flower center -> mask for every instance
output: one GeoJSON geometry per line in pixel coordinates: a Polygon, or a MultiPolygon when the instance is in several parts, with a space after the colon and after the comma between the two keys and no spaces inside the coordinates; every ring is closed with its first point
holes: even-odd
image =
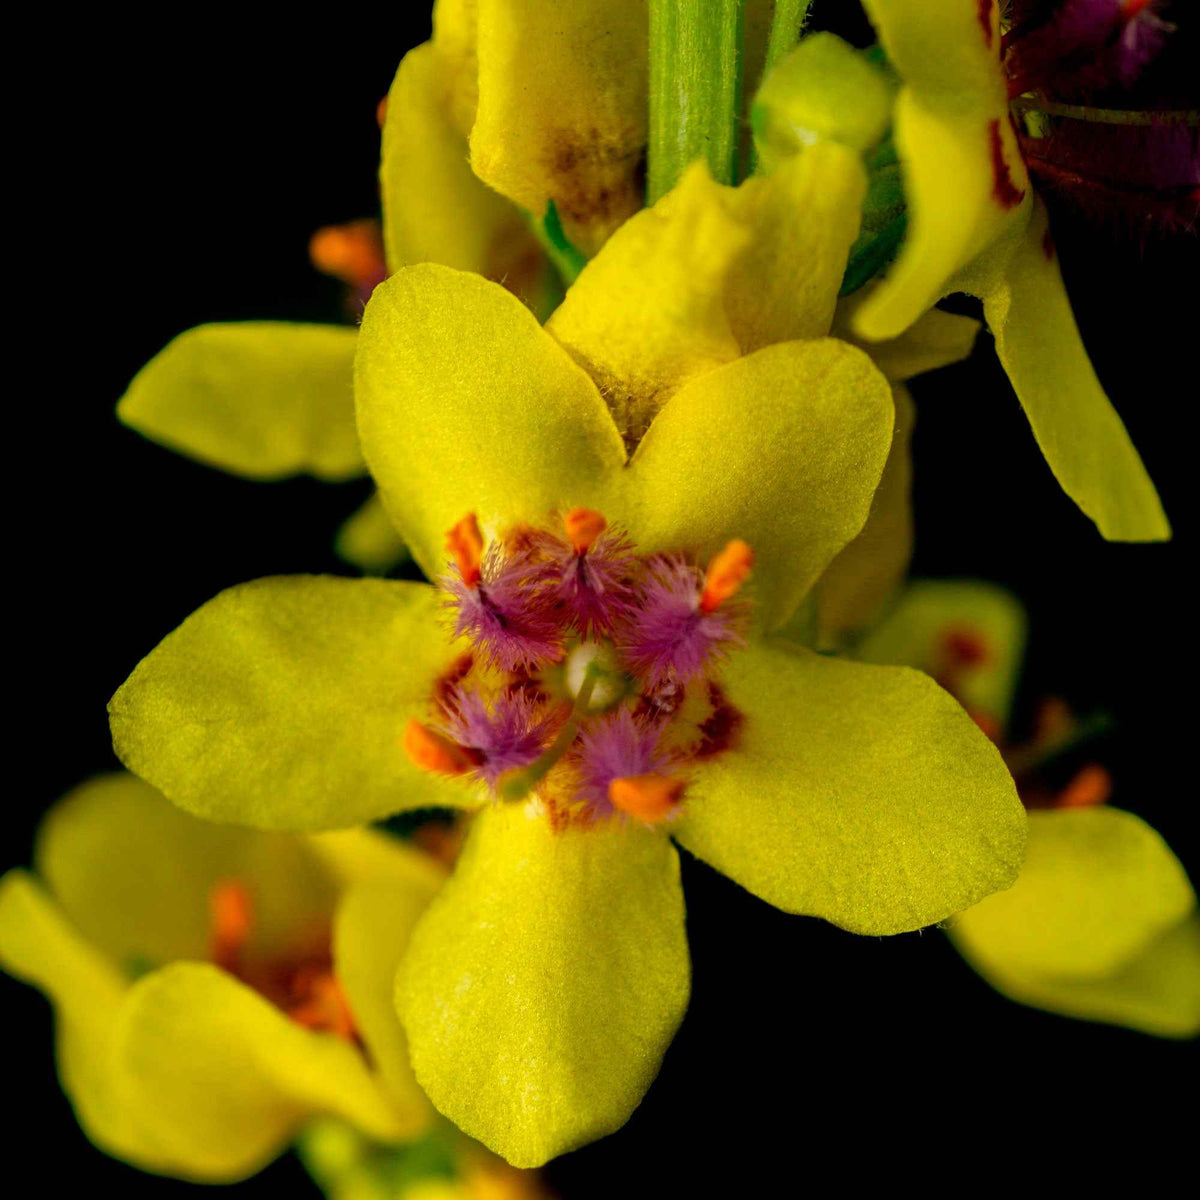
{"type": "Polygon", "coordinates": [[[472,654],[454,664],[433,691],[433,720],[410,723],[401,741],[413,762],[429,771],[481,780],[498,800],[519,801],[534,795],[555,820],[589,821],[621,813],[652,824],[676,813],[686,790],[689,762],[728,749],[742,721],[714,680],[730,649],[741,644],[749,609],[740,593],[751,571],[753,552],[743,540],[732,541],[703,570],[684,552],[640,555],[629,538],[594,510],[576,508],[538,528],[523,525],[486,545],[472,513],[447,533],[448,572],[440,581],[454,617],[454,635],[471,641],[472,654]],[[730,735],[716,740],[711,733],[718,723],[730,735]]]}
{"type": "Polygon", "coordinates": [[[271,960],[254,962],[246,952],[254,924],[253,900],[249,888],[238,879],[218,881],[210,891],[210,959],[216,965],[249,986],[303,1027],[358,1042],[357,1028],[344,993],[333,974],[329,934],[316,938],[306,950],[271,960]]]}

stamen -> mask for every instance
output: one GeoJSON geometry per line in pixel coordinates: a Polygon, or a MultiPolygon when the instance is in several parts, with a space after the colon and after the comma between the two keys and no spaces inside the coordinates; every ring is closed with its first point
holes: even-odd
{"type": "Polygon", "coordinates": [[[614,807],[647,823],[656,823],[665,819],[676,809],[686,786],[683,780],[656,773],[650,773],[637,776],[614,779],[609,785],[608,796],[614,807]]]}
{"type": "Polygon", "coordinates": [[[317,270],[340,280],[355,288],[370,290],[386,276],[381,237],[378,225],[369,218],[339,225],[320,228],[312,235],[309,245],[310,260],[317,270]]]}
{"type": "Polygon", "coordinates": [[[1108,799],[1112,791],[1112,780],[1108,771],[1100,764],[1087,764],[1080,769],[1057,798],[1056,807],[1069,808],[1089,807],[1102,804],[1108,799]]]}
{"type": "Polygon", "coordinates": [[[211,925],[209,957],[213,964],[236,976],[241,968],[242,953],[250,935],[253,919],[253,907],[249,889],[239,880],[223,880],[215,884],[209,894],[211,925]]]}
{"type": "Polygon", "coordinates": [[[446,548],[457,564],[463,583],[473,588],[480,580],[483,551],[483,539],[474,513],[469,513],[451,528],[446,534],[446,548]]]}
{"type": "Polygon", "coordinates": [[[412,719],[406,728],[402,740],[403,749],[413,763],[420,768],[430,772],[455,776],[466,774],[480,764],[479,756],[469,748],[463,746],[412,719]]]}
{"type": "Polygon", "coordinates": [[[754,559],[752,548],[742,539],[734,539],[712,560],[706,573],[704,590],[700,602],[701,611],[708,614],[737,593],[750,574],[754,559]]]}
{"type": "Polygon", "coordinates": [[[582,556],[588,551],[607,527],[607,522],[604,516],[597,511],[585,508],[573,508],[567,512],[564,518],[564,524],[568,539],[577,555],[582,556]]]}
{"type": "Polygon", "coordinates": [[[286,1015],[302,1027],[318,1032],[328,1033],[351,1041],[357,1036],[357,1027],[344,992],[331,972],[313,967],[307,967],[298,972],[293,983],[294,990],[304,999],[285,1009],[286,1015]]]}
{"type": "Polygon", "coordinates": [[[587,713],[597,681],[604,672],[595,662],[588,664],[570,715],[553,742],[542,755],[525,769],[511,774],[501,782],[498,791],[501,798],[507,801],[519,801],[524,799],[561,759],[574,741],[578,732],[581,718],[587,713]]]}

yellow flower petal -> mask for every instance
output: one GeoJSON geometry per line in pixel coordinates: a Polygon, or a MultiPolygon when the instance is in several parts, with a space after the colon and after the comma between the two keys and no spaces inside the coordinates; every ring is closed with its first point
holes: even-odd
{"type": "Polygon", "coordinates": [[[251,888],[255,917],[248,953],[262,957],[296,947],[329,922],[336,901],[333,876],[300,839],[202,822],[180,811],[141,779],[121,773],[99,777],[78,787],[52,809],[39,830],[35,858],[38,870],[80,933],[122,967],[139,973],[177,958],[208,958],[211,930],[210,895],[215,883],[234,878],[251,888]]]}
{"type": "Polygon", "coordinates": [[[1017,598],[994,584],[970,580],[921,580],[911,583],[885,621],[858,645],[854,656],[866,662],[913,667],[936,676],[945,668],[945,637],[964,634],[977,639],[983,656],[979,663],[956,672],[955,686],[961,700],[970,710],[992,717],[1002,729],[1007,724],[1025,647],[1027,618],[1017,598]]]}
{"type": "Polygon", "coordinates": [[[445,572],[445,532],[468,512],[475,512],[486,533],[494,533],[496,521],[543,520],[549,511],[582,505],[596,507],[602,480],[625,462],[625,451],[613,421],[593,383],[513,296],[474,275],[427,264],[402,270],[377,289],[365,313],[356,370],[356,387],[363,442],[384,503],[418,563],[431,578],[445,572]]]}
{"type": "Polygon", "coordinates": [[[960,915],[950,927],[951,938],[972,964],[998,990],[1023,1003],[1079,1017],[1124,1025],[1165,1036],[1186,1037],[1200,1032],[1200,929],[1195,895],[1179,863],[1159,835],[1137,817],[1117,809],[1105,808],[1030,813],[1029,857],[1016,886],[960,915]]]}
{"type": "Polygon", "coordinates": [[[597,382],[628,444],[635,445],[659,410],[688,381],[739,356],[775,342],[825,336],[829,329],[850,245],[856,237],[865,178],[855,154],[837,145],[823,145],[782,165],[770,178],[755,178],[735,189],[715,184],[703,163],[696,163],[663,199],[627,222],[580,275],[546,326],[597,382]]]}
{"type": "Polygon", "coordinates": [[[124,1094],[112,1060],[112,1037],[127,985],[113,965],[74,929],[63,911],[25,871],[9,871],[0,881],[0,967],[38,988],[53,1002],[56,1021],[56,1051],[60,1080],[84,1132],[100,1149],[150,1170],[170,1170],[174,1159],[161,1141],[139,1123],[124,1094]]]}
{"type": "Polygon", "coordinates": [[[1005,83],[999,60],[998,5],[932,5],[922,0],[866,0],[866,7],[892,63],[905,81],[894,112],[894,140],[902,163],[909,224],[901,253],[882,283],[860,308],[856,324],[860,335],[873,340],[896,337],[950,289],[950,278],[993,242],[1028,222],[1031,203],[1029,180],[1008,115],[1005,83]]]}
{"type": "Polygon", "coordinates": [[[773,345],[699,377],[678,393],[656,419],[639,448],[625,477],[625,522],[643,550],[693,548],[705,556],[716,552],[732,537],[744,538],[756,552],[753,585],[761,621],[770,629],[785,621],[831,560],[862,528],[890,446],[893,408],[888,385],[862,352],[830,339],[773,345]]]}
{"type": "Polygon", "coordinates": [[[314,829],[350,826],[406,808],[474,803],[473,793],[413,767],[397,741],[410,719],[423,716],[433,682],[455,653],[437,619],[439,601],[434,589],[422,584],[318,577],[274,577],[228,589],[201,607],[142,661],[109,704],[114,747],[125,764],[194,815],[264,828],[314,829]]]}
{"type": "Polygon", "coordinates": [[[863,289],[839,301],[832,328],[833,335],[865,350],[888,379],[894,381],[905,381],[915,376],[966,359],[970,354],[981,326],[977,320],[933,308],[929,310],[897,337],[879,341],[868,341],[859,337],[854,328],[856,314],[873,289],[863,289]]]}
{"type": "Polygon", "coordinates": [[[673,833],[683,846],[755,894],[786,911],[818,916],[859,934],[892,934],[929,925],[1012,883],[1021,864],[1025,837],[1025,814],[999,753],[952,699],[925,676],[910,670],[864,666],[777,645],[754,644],[732,657],[725,679],[730,700],[746,717],[739,745],[697,770],[694,787],[673,833]]]}
{"type": "Polygon", "coordinates": [[[639,212],[615,233],[601,253],[586,266],[546,326],[597,383],[629,445],[636,444],[661,406],[689,379],[738,357],[740,350],[723,303],[726,281],[735,258],[748,247],[751,231],[735,217],[727,197],[734,193],[714,182],[701,162],[686,171],[679,184],[653,207],[639,212]]]}
{"type": "Polygon", "coordinates": [[[817,614],[819,645],[834,649],[875,623],[881,616],[905,576],[912,554],[914,536],[911,489],[912,473],[911,439],[916,413],[910,395],[904,385],[893,385],[896,415],[890,452],[866,522],[859,534],[832,561],[817,584],[817,614]]]}
{"type": "Polygon", "coordinates": [[[118,418],[145,436],[183,454],[249,479],[270,480],[306,473],[327,480],[345,480],[365,473],[355,429],[352,378],[356,332],[340,326],[257,321],[199,326],[178,336],[140,371],[117,406],[118,418]]]}
{"type": "Polygon", "coordinates": [[[397,1014],[394,996],[396,971],[418,920],[437,890],[378,882],[362,884],[350,890],[339,905],[334,932],[334,968],[373,1063],[383,1081],[405,1137],[415,1137],[431,1124],[434,1113],[410,1068],[407,1042],[397,1014]]]}
{"type": "Polygon", "coordinates": [[[1170,527],[1154,487],[1121,420],[1101,387],[1080,339],[1049,234],[1045,208],[1038,203],[1026,234],[1017,244],[1003,270],[979,274],[963,282],[966,289],[983,296],[986,320],[996,339],[997,353],[1021,402],[1043,454],[1062,487],[1099,528],[1105,538],[1115,541],[1156,541],[1170,538],[1170,527]]]}
{"type": "Polygon", "coordinates": [[[398,976],[398,1005],[408,1034],[415,1073],[437,1107],[460,1127],[518,1166],[532,1166],[620,1128],[642,1098],[687,1007],[689,968],[677,855],[663,835],[617,821],[554,833],[546,820],[525,806],[509,805],[481,810],[452,879],[420,922],[398,976]]]}
{"type": "Polygon", "coordinates": [[[374,492],[339,528],[335,542],[335,551],[342,560],[356,566],[368,574],[384,574],[408,558],[408,549],[397,533],[378,493],[374,492]]]}
{"type": "Polygon", "coordinates": [[[858,234],[867,178],[857,154],[836,143],[820,143],[782,163],[769,177],[752,179],[735,190],[724,189],[732,207],[751,236],[733,264],[726,293],[726,303],[732,328],[744,354],[776,342],[825,336],[829,333],[850,247],[858,234]]]}
{"type": "Polygon", "coordinates": [[[389,94],[383,134],[380,174],[387,259],[392,270],[414,263],[435,262],[484,275],[501,282],[521,298],[535,303],[544,287],[545,259],[520,210],[484,183],[470,170],[466,137],[454,124],[453,89],[458,77],[436,45],[429,42],[410,51],[401,62],[389,94]]]}
{"type": "Polygon", "coordinates": [[[617,226],[640,207],[639,167],[646,141],[648,78],[648,21],[645,0],[578,0],[566,7],[552,0],[480,0],[478,11],[479,103],[471,140],[471,166],[483,181],[539,218],[553,199],[569,240],[590,256],[617,226]]]}
{"type": "Polygon", "coordinates": [[[1026,972],[1090,978],[1113,972],[1195,909],[1196,898],[1181,865],[1157,833],[1136,816],[1114,808],[1104,806],[1083,810],[1030,812],[1028,856],[1017,884],[1007,893],[991,897],[959,917],[951,928],[956,941],[981,961],[1026,972]]]}
{"type": "Polygon", "coordinates": [[[179,962],[149,974],[129,990],[116,1031],[114,1050],[119,1070],[125,1072],[132,1100],[192,1176],[211,1181],[233,1180],[251,1174],[281,1151],[310,1116],[325,1113],[342,1117],[377,1139],[398,1138],[402,1128],[376,1078],[370,1073],[360,1051],[347,1041],[304,1029],[231,976],[205,963],[179,962]]]}

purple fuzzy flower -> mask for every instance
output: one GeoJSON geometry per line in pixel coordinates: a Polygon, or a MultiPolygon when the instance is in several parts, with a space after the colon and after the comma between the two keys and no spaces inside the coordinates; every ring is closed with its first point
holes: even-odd
{"type": "Polygon", "coordinates": [[[614,780],[654,774],[665,774],[671,766],[671,756],[659,748],[659,728],[650,722],[636,719],[628,709],[623,707],[614,712],[591,721],[580,733],[576,747],[579,782],[576,797],[594,815],[606,815],[614,812],[608,790],[614,780]]]}
{"type": "Polygon", "coordinates": [[[507,555],[500,543],[492,543],[482,560],[479,580],[472,585],[464,581],[460,568],[453,564],[440,582],[450,596],[450,606],[456,613],[454,636],[467,636],[474,646],[502,670],[513,671],[537,667],[561,658],[561,629],[554,610],[554,599],[546,585],[546,566],[525,554],[507,555]]]}
{"type": "Polygon", "coordinates": [[[619,648],[627,668],[653,691],[674,683],[688,683],[721,657],[730,645],[743,644],[738,629],[743,608],[728,604],[709,612],[702,611],[701,598],[705,581],[704,573],[678,556],[665,556],[652,560],[636,613],[620,635],[619,648]]]}
{"type": "Polygon", "coordinates": [[[603,533],[583,552],[555,538],[549,544],[548,553],[554,580],[553,591],[556,599],[568,616],[571,626],[583,636],[607,636],[630,616],[635,599],[630,580],[634,564],[633,545],[616,530],[603,533]]]}
{"type": "Polygon", "coordinates": [[[480,694],[455,687],[448,698],[445,732],[457,743],[477,752],[483,760],[475,772],[492,788],[507,770],[527,766],[539,756],[549,739],[554,721],[552,717],[539,714],[537,703],[527,693],[519,692],[494,697],[489,704],[480,694]]]}

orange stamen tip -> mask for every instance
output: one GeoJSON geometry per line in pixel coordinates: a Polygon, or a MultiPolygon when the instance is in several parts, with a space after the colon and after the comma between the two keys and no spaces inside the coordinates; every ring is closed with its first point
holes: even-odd
{"type": "Polygon", "coordinates": [[[749,575],[754,561],[753,549],[742,539],[733,539],[710,562],[705,579],[705,584],[700,603],[701,611],[710,613],[737,593],[749,575]]]}
{"type": "Polygon", "coordinates": [[[1110,797],[1112,790],[1112,779],[1110,774],[1104,767],[1097,764],[1087,764],[1079,770],[1057,799],[1057,807],[1072,808],[1090,807],[1104,803],[1110,797]]]}
{"type": "Polygon", "coordinates": [[[248,886],[238,880],[221,880],[214,885],[209,894],[209,903],[211,924],[210,956],[212,963],[236,974],[243,949],[250,936],[253,920],[253,904],[248,886]]]}
{"type": "Polygon", "coordinates": [[[686,786],[684,780],[656,773],[650,773],[641,775],[614,779],[609,786],[609,799],[616,808],[645,822],[654,823],[665,819],[677,808],[686,786]]]}
{"type": "Polygon", "coordinates": [[[464,747],[413,719],[406,728],[402,740],[403,748],[412,762],[421,769],[431,772],[455,776],[464,774],[478,764],[476,755],[468,748],[464,747]]]}
{"type": "Polygon", "coordinates": [[[446,550],[454,558],[464,583],[473,587],[480,579],[483,550],[483,540],[475,514],[469,513],[453,526],[446,534],[446,550]]]}
{"type": "Polygon", "coordinates": [[[377,105],[375,114],[377,123],[380,129],[384,127],[388,105],[388,98],[386,95],[379,100],[377,105]]]}
{"type": "Polygon", "coordinates": [[[573,508],[564,515],[564,526],[569,540],[577,555],[584,555],[608,526],[604,516],[597,511],[585,508],[573,508]]]}
{"type": "Polygon", "coordinates": [[[311,236],[309,244],[309,258],[315,268],[354,287],[368,287],[387,273],[383,258],[381,235],[377,223],[368,218],[339,225],[320,228],[311,236]]]}

